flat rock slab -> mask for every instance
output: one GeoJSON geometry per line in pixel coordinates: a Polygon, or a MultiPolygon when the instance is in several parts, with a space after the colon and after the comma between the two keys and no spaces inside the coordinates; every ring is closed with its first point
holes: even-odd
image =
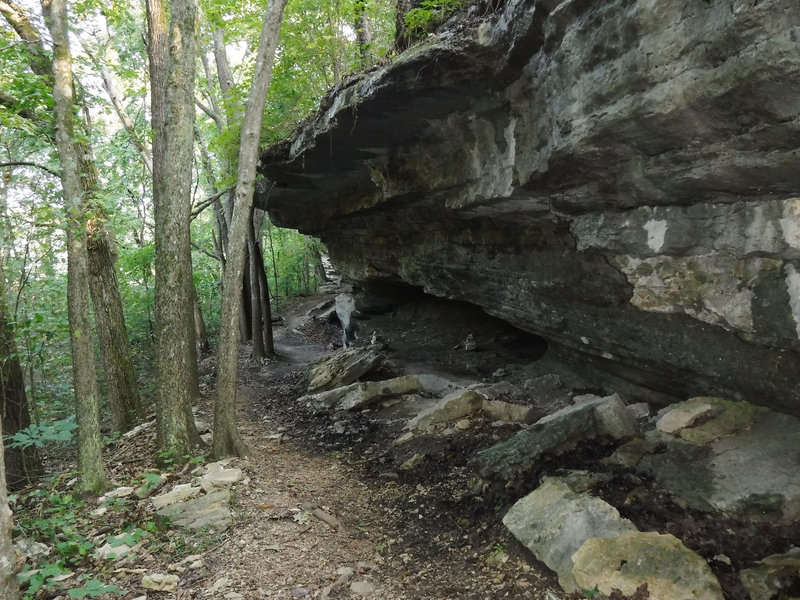
{"type": "Polygon", "coordinates": [[[179,580],[178,576],[169,574],[162,574],[155,573],[143,575],[141,585],[143,588],[158,591],[162,591],[171,592],[176,590],[179,580]]]}
{"type": "Polygon", "coordinates": [[[800,478],[797,473],[800,462],[800,419],[785,414],[759,411],[749,429],[721,437],[710,443],[698,444],[679,438],[664,437],[657,446],[658,452],[645,455],[638,463],[637,468],[646,473],[654,475],[660,485],[670,493],[677,502],[690,508],[752,521],[779,520],[790,522],[800,518],[800,478]]]}
{"type": "Polygon", "coordinates": [[[315,363],[310,370],[310,382],[306,393],[311,394],[344,386],[354,382],[377,366],[382,360],[382,355],[373,349],[365,348],[350,348],[338,351],[315,363]]]}
{"type": "Polygon", "coordinates": [[[628,531],[613,539],[593,538],[586,541],[572,556],[574,577],[580,589],[598,589],[601,594],[610,595],[615,588],[627,596],[633,595],[641,585],[646,584],[650,600],[723,600],[723,594],[719,583],[706,562],[698,555],[684,546],[681,541],[669,534],[663,535],[653,532],[628,531]]]}
{"type": "Polygon", "coordinates": [[[239,481],[243,478],[243,471],[238,468],[228,468],[218,462],[208,464],[206,473],[200,478],[200,485],[207,493],[216,488],[221,488],[230,486],[239,481]]]}
{"type": "Polygon", "coordinates": [[[635,429],[635,422],[617,395],[602,398],[588,395],[576,399],[576,403],[561,409],[539,420],[528,429],[505,441],[479,453],[475,463],[482,476],[510,480],[533,467],[545,455],[559,455],[574,449],[580,442],[602,436],[614,439],[624,439],[633,436],[635,429]]]}
{"type": "Polygon", "coordinates": [[[709,418],[718,414],[721,410],[719,406],[709,398],[705,398],[697,397],[667,407],[661,415],[656,423],[656,429],[665,433],[674,434],[685,428],[690,427],[699,420],[709,418]]]}
{"type": "Polygon", "coordinates": [[[431,407],[423,411],[409,422],[408,429],[422,431],[433,428],[437,425],[456,420],[480,410],[483,406],[484,396],[470,390],[459,390],[447,395],[431,407]]]}
{"type": "Polygon", "coordinates": [[[171,504],[158,510],[157,514],[176,526],[191,529],[200,529],[207,526],[216,529],[224,528],[232,522],[232,516],[230,510],[230,492],[226,489],[209,493],[203,496],[175,504],[171,504]]]}
{"type": "Polygon", "coordinates": [[[402,376],[382,381],[375,381],[353,384],[352,389],[338,401],[337,408],[344,410],[356,410],[365,408],[382,400],[415,392],[421,390],[421,384],[418,378],[414,376],[402,376]]]}
{"type": "Polygon", "coordinates": [[[503,518],[503,523],[516,539],[534,553],[536,557],[557,573],[560,585],[569,592],[579,591],[579,587],[574,579],[572,555],[590,538],[616,537],[624,532],[636,531],[636,527],[628,520],[621,517],[616,509],[602,500],[588,494],[576,492],[563,481],[554,478],[546,480],[540,487],[517,502],[503,518]]]}
{"type": "Polygon", "coordinates": [[[743,570],[740,574],[740,579],[752,600],[770,600],[780,596],[781,591],[800,582],[800,548],[794,548],[785,554],[773,555],[765,558],[751,568],[743,570]]]}
{"type": "Polygon", "coordinates": [[[152,501],[156,509],[159,509],[169,505],[184,501],[197,496],[202,492],[202,488],[188,484],[178,484],[170,491],[153,498],[152,501]]]}

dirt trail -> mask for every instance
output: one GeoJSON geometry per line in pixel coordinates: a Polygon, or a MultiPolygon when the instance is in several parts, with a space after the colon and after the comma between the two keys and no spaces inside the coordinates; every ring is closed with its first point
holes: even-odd
{"type": "Polygon", "coordinates": [[[224,540],[204,555],[208,570],[184,588],[186,597],[200,597],[224,576],[231,583],[212,595],[222,597],[234,591],[248,600],[271,598],[328,598],[423,599],[564,598],[552,577],[538,573],[512,549],[513,542],[499,524],[501,513],[470,519],[467,505],[462,512],[456,500],[443,505],[429,482],[415,482],[410,477],[379,473],[362,436],[355,452],[346,447],[326,451],[308,442],[325,427],[291,403],[303,391],[298,386],[307,363],[325,352],[324,335],[311,333],[303,316],[319,299],[299,304],[274,333],[279,359],[265,366],[246,361],[241,367],[239,399],[241,431],[252,452],[249,458],[236,463],[246,471],[247,479],[236,488],[234,505],[235,523],[224,535],[224,540]]]}

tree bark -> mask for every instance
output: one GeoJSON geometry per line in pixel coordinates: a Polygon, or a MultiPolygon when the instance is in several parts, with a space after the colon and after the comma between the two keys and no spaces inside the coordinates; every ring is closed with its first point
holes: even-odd
{"type": "Polygon", "coordinates": [[[171,4],[168,36],[165,7],[160,0],[148,0],[149,51],[152,92],[155,228],[155,282],[157,436],[160,460],[176,463],[184,461],[189,449],[189,431],[194,424],[191,414],[192,362],[196,354],[193,328],[191,250],[189,230],[193,152],[195,41],[196,7],[192,0],[174,0],[171,4]]]}
{"type": "Polygon", "coordinates": [[[224,277],[224,290],[221,309],[217,393],[215,408],[212,454],[217,457],[246,454],[247,450],[236,429],[236,397],[238,342],[237,311],[241,296],[247,233],[253,199],[261,126],[286,0],[270,0],[265,12],[265,17],[260,39],[251,89],[248,98],[242,127],[233,218],[231,222],[228,256],[224,277]]]}
{"type": "Polygon", "coordinates": [[[102,445],[99,425],[98,392],[91,332],[88,258],[84,211],[85,207],[79,168],[79,159],[74,143],[74,102],[72,78],[72,59],[69,49],[65,0],[43,0],[42,4],[53,42],[53,96],[57,146],[61,167],[61,176],[66,212],[68,263],[68,308],[78,431],[78,479],[75,493],[82,495],[97,493],[108,484],[102,461],[102,445]]]}
{"type": "Polygon", "coordinates": [[[366,10],[367,4],[367,0],[356,0],[354,8],[355,12],[355,29],[360,60],[360,65],[363,70],[369,67],[372,59],[371,45],[372,39],[370,25],[366,10]]]}
{"type": "MultiPolygon", "coordinates": [[[[6,488],[6,477],[3,456],[3,445],[0,443],[0,598],[7,600],[18,600],[20,596],[16,570],[16,552],[12,545],[13,515],[8,503],[6,488]]],[[[2,415],[0,417],[0,431],[3,431],[2,415]]]]}
{"type": "Polygon", "coordinates": [[[114,431],[125,432],[131,429],[144,415],[131,358],[129,341],[125,325],[122,305],[108,237],[103,229],[91,234],[88,239],[88,258],[90,282],[90,290],[95,310],[95,319],[108,390],[108,398],[111,409],[114,431]]]}
{"type": "MultiPolygon", "coordinates": [[[[3,421],[2,436],[8,436],[28,427],[31,423],[29,407],[23,374],[11,328],[5,297],[5,281],[1,270],[0,273],[0,415],[3,421]]],[[[34,483],[41,474],[41,463],[35,446],[25,448],[8,448],[5,453],[6,479],[9,489],[15,490],[34,483]]]]}
{"type": "Polygon", "coordinates": [[[260,286],[261,282],[258,271],[258,263],[256,255],[258,251],[254,230],[253,211],[251,211],[251,218],[248,227],[248,240],[247,238],[249,261],[249,272],[251,307],[251,328],[252,354],[253,358],[260,359],[266,358],[266,351],[264,335],[264,326],[262,310],[262,298],[260,286]]]}
{"type": "Polygon", "coordinates": [[[258,262],[258,270],[260,281],[261,300],[264,308],[263,312],[265,324],[265,345],[266,353],[271,356],[275,355],[274,341],[272,323],[272,315],[269,286],[263,259],[263,252],[259,243],[257,241],[256,246],[257,250],[256,255],[258,262]]]}

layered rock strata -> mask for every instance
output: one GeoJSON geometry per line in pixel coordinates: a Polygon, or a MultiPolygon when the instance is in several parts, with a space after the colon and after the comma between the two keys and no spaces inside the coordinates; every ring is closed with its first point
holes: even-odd
{"type": "Polygon", "coordinates": [[[276,222],[322,238],[346,278],[357,283],[404,282],[433,294],[475,303],[491,314],[550,341],[551,351],[578,363],[675,396],[726,395],[800,414],[800,52],[800,4],[793,0],[658,0],[510,0],[491,17],[456,20],[385,67],[345,83],[326,98],[318,114],[299,128],[289,140],[262,153],[261,170],[271,182],[256,197],[276,222]]]}

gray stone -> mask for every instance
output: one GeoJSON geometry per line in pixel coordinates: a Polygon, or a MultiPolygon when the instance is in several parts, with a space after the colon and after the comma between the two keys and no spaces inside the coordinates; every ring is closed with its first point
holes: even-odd
{"type": "Polygon", "coordinates": [[[691,508],[752,521],[775,520],[790,522],[800,518],[800,480],[797,475],[800,458],[800,420],[792,416],[773,412],[759,413],[750,428],[701,445],[678,438],[660,439],[659,452],[645,455],[638,463],[638,469],[653,475],[661,486],[671,493],[676,501],[691,508]]]}
{"type": "Polygon", "coordinates": [[[605,398],[603,403],[596,406],[595,411],[596,425],[598,436],[605,436],[615,440],[626,440],[632,438],[636,432],[636,424],[634,419],[631,414],[627,411],[625,405],[617,394],[605,398]]]}
{"type": "Polygon", "coordinates": [[[723,600],[723,594],[719,583],[706,562],[698,555],[684,546],[681,541],[669,534],[663,535],[653,532],[627,531],[612,539],[590,538],[572,556],[574,577],[579,589],[598,589],[601,594],[610,595],[614,589],[618,589],[626,596],[632,596],[641,585],[646,584],[650,600],[723,600]]]}
{"type": "Polygon", "coordinates": [[[412,419],[407,426],[411,430],[426,430],[447,422],[456,420],[480,410],[484,400],[483,396],[473,391],[467,390],[460,390],[447,395],[433,406],[427,409],[412,419]]]}
{"type": "Polygon", "coordinates": [[[358,580],[350,583],[350,593],[359,596],[368,596],[374,594],[376,590],[376,588],[374,584],[366,580],[358,580]]]}
{"type": "Polygon", "coordinates": [[[95,557],[102,560],[120,560],[134,550],[135,546],[129,546],[128,544],[122,543],[115,546],[108,542],[107,542],[96,549],[94,553],[95,557]]]}
{"type": "Polygon", "coordinates": [[[793,548],[788,553],[768,556],[751,568],[743,570],[740,574],[740,579],[752,600],[769,600],[780,596],[781,591],[800,581],[800,548],[793,548]]]}
{"type": "Polygon", "coordinates": [[[483,476],[511,481],[519,474],[532,468],[542,456],[547,454],[558,455],[574,449],[579,442],[597,437],[598,433],[596,408],[607,404],[607,399],[592,396],[580,399],[578,403],[564,408],[539,420],[527,430],[522,431],[511,438],[479,453],[476,459],[477,467],[483,476]]]}
{"type": "Polygon", "coordinates": [[[223,488],[228,487],[242,480],[243,476],[243,471],[238,468],[227,468],[219,462],[207,464],[206,473],[200,478],[200,485],[207,493],[216,488],[223,488]]]}
{"type": "Polygon", "coordinates": [[[166,519],[175,526],[191,529],[200,529],[207,526],[213,529],[220,529],[225,527],[233,521],[229,506],[230,502],[230,492],[226,489],[209,493],[203,496],[178,503],[165,506],[156,511],[159,516],[166,519]]]}
{"type": "Polygon", "coordinates": [[[144,575],[142,579],[141,586],[146,589],[151,589],[157,591],[161,591],[172,592],[176,590],[179,580],[177,576],[169,574],[163,574],[153,573],[144,575]]]}
{"type": "Polygon", "coordinates": [[[14,540],[13,547],[19,554],[30,560],[36,561],[49,555],[52,549],[49,546],[26,537],[22,537],[14,540]]]}
{"type": "Polygon", "coordinates": [[[342,397],[338,402],[338,408],[345,410],[358,410],[369,406],[382,400],[418,391],[421,387],[420,381],[414,376],[403,376],[383,381],[373,381],[356,384],[354,388],[342,397]]]}
{"type": "Polygon", "coordinates": [[[557,573],[560,585],[570,593],[579,589],[573,576],[572,555],[590,538],[615,537],[626,531],[636,531],[635,525],[621,517],[616,509],[602,500],[583,493],[577,493],[565,483],[557,479],[548,479],[537,489],[517,502],[503,518],[503,523],[520,543],[533,552],[536,557],[557,573]]]}
{"type": "Polygon", "coordinates": [[[422,389],[426,392],[437,395],[449,390],[451,391],[460,386],[454,382],[434,374],[418,374],[416,376],[420,383],[422,389]]]}
{"type": "Polygon", "coordinates": [[[721,410],[716,404],[705,398],[694,398],[677,404],[675,404],[663,410],[656,424],[656,428],[660,431],[671,434],[677,434],[683,429],[690,427],[698,421],[702,419],[708,419],[718,414],[721,410]]]}
{"type": "Polygon", "coordinates": [[[540,411],[530,406],[525,406],[497,400],[484,400],[482,410],[491,420],[512,423],[517,423],[530,424],[537,420],[540,415],[540,411]]]}
{"type": "Polygon", "coordinates": [[[800,111],[795,23],[800,22],[800,5],[794,0],[707,2],[508,0],[487,21],[442,28],[383,68],[365,73],[328,94],[314,117],[303,122],[291,138],[261,153],[260,172],[279,184],[254,199],[278,223],[320,237],[349,282],[390,286],[404,283],[441,297],[468,301],[526,331],[546,337],[550,349],[595,374],[601,384],[625,379],[660,390],[675,399],[711,392],[800,414],[800,371],[797,367],[800,332],[800,181],[795,142],[800,111]]]}
{"type": "Polygon", "coordinates": [[[203,491],[201,487],[195,486],[191,484],[178,484],[170,491],[155,497],[152,500],[156,510],[168,505],[184,501],[197,496],[203,491]]]}
{"type": "Polygon", "coordinates": [[[311,394],[344,386],[354,382],[380,364],[382,360],[382,356],[374,350],[361,348],[350,348],[341,350],[329,355],[313,364],[310,370],[310,381],[306,393],[311,394]]]}

